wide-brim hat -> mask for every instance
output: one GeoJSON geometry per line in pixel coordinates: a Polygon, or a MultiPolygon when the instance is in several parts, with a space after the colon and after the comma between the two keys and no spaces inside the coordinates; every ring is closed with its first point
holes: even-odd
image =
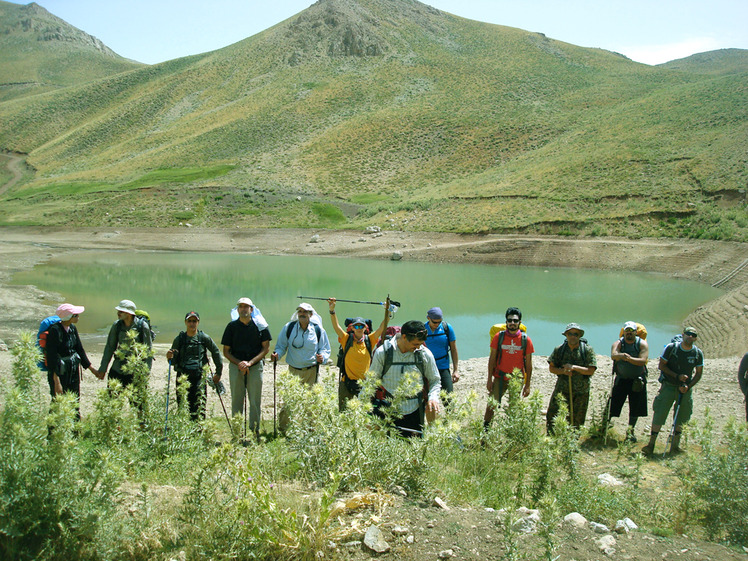
{"type": "Polygon", "coordinates": [[[134,302],[129,300],[122,300],[119,305],[115,307],[115,310],[130,314],[134,316],[136,313],[136,306],[134,302]]]}
{"type": "Polygon", "coordinates": [[[569,323],[566,327],[562,334],[565,335],[571,330],[574,329],[578,330],[582,336],[584,335],[584,331],[580,326],[579,324],[575,323],[569,323]]]}

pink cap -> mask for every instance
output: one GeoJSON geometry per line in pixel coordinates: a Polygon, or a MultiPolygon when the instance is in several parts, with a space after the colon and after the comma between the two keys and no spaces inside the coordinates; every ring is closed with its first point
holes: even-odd
{"type": "Polygon", "coordinates": [[[64,303],[57,308],[56,313],[57,316],[60,317],[61,321],[66,321],[72,318],[73,315],[77,315],[83,313],[86,309],[82,306],[76,306],[69,303],[64,303]]]}

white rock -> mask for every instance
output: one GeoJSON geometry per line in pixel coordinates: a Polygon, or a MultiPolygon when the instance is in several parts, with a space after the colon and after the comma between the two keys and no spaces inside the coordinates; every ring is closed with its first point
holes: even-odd
{"type": "Polygon", "coordinates": [[[598,482],[600,485],[615,486],[621,486],[625,484],[610,474],[605,473],[598,475],[598,482]]]}
{"type": "Polygon", "coordinates": [[[616,539],[611,535],[607,535],[602,537],[595,541],[601,551],[602,551],[609,555],[615,551],[614,547],[616,546],[616,539]]]}
{"type": "Polygon", "coordinates": [[[390,545],[385,540],[382,532],[378,526],[373,525],[368,528],[364,538],[364,544],[370,549],[378,553],[383,553],[390,550],[390,545]]]}
{"type": "Polygon", "coordinates": [[[610,533],[610,531],[608,527],[602,524],[590,521],[589,524],[590,528],[596,533],[602,534],[606,534],[610,533]]]}
{"type": "Polygon", "coordinates": [[[315,234],[310,238],[309,243],[318,243],[320,240],[320,236],[317,234],[315,234]]]}
{"type": "Polygon", "coordinates": [[[440,551],[437,556],[441,559],[447,559],[455,556],[453,549],[448,549],[446,550],[440,551]]]}
{"type": "Polygon", "coordinates": [[[618,520],[614,529],[618,533],[627,533],[634,530],[638,529],[638,527],[632,520],[628,518],[624,518],[623,520],[618,520]]]}
{"type": "Polygon", "coordinates": [[[407,527],[396,525],[397,526],[393,527],[391,531],[393,535],[398,536],[402,536],[408,534],[409,530],[407,527]]]}
{"type": "Polygon", "coordinates": [[[487,512],[491,513],[495,512],[495,509],[491,507],[487,507],[484,509],[486,513],[487,512]]]}
{"type": "Polygon", "coordinates": [[[564,517],[564,522],[571,525],[579,528],[583,528],[587,524],[587,520],[584,516],[576,512],[574,512],[569,514],[564,517]]]}
{"type": "Polygon", "coordinates": [[[377,226],[369,226],[365,229],[364,233],[367,234],[375,234],[381,232],[381,228],[377,226]]]}
{"type": "Polygon", "coordinates": [[[528,517],[521,518],[516,521],[512,524],[512,530],[519,533],[530,534],[536,533],[537,529],[537,522],[528,516],[528,517]]]}
{"type": "Polygon", "coordinates": [[[415,543],[415,539],[413,535],[409,535],[406,539],[406,543],[411,544],[415,543]]]}
{"type": "Polygon", "coordinates": [[[297,196],[296,199],[297,201],[301,201],[302,199],[302,197],[301,196],[297,196]]]}
{"type": "Polygon", "coordinates": [[[444,500],[439,497],[435,497],[433,502],[434,506],[438,506],[444,510],[449,511],[450,509],[447,505],[444,500]]]}
{"type": "Polygon", "coordinates": [[[402,260],[403,256],[403,253],[400,251],[394,251],[391,256],[391,260],[396,261],[402,260]]]}

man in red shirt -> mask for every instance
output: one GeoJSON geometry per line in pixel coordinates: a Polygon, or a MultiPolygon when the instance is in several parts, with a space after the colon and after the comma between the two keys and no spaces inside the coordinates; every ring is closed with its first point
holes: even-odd
{"type": "MultiPolygon", "coordinates": [[[[491,397],[500,402],[508,386],[508,382],[516,369],[523,374],[523,383],[522,394],[524,398],[529,395],[532,372],[532,355],[534,348],[531,339],[524,333],[520,329],[522,315],[520,310],[515,307],[509,307],[505,313],[506,325],[506,330],[497,332],[490,343],[491,351],[488,364],[488,370],[487,389],[491,397]]],[[[494,416],[494,409],[489,402],[484,417],[484,426],[488,427],[494,416]]]]}

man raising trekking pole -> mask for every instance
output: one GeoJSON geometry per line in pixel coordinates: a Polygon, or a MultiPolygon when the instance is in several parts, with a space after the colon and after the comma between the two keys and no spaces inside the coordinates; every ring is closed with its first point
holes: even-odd
{"type": "Polygon", "coordinates": [[[654,452],[655,444],[661,428],[665,423],[669,412],[680,396],[677,418],[673,420],[673,436],[670,448],[670,454],[676,454],[681,452],[680,444],[682,425],[690,420],[693,408],[692,388],[699,382],[702,376],[704,359],[703,352],[694,344],[698,334],[694,327],[686,327],[683,331],[682,340],[675,340],[666,346],[659,361],[660,379],[661,386],[658,394],[653,402],[653,418],[649,443],[642,450],[642,455],[651,456],[654,452]]]}

